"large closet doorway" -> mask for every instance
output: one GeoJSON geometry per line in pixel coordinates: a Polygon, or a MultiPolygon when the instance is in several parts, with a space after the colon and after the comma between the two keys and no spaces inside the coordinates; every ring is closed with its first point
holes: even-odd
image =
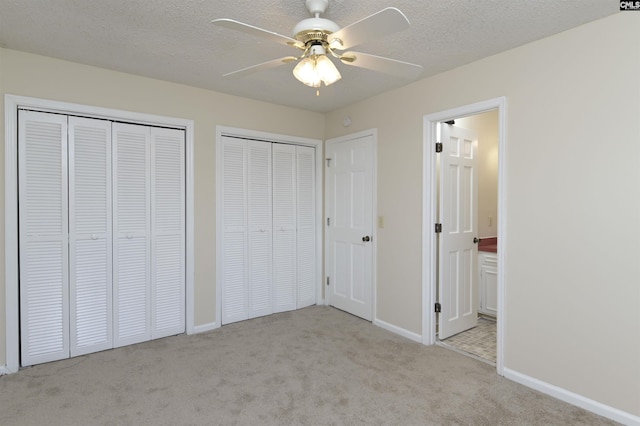
{"type": "Polygon", "coordinates": [[[185,214],[184,131],[43,112],[20,110],[18,114],[19,232],[21,359],[23,366],[61,359],[185,332],[185,214]]]}
{"type": "Polygon", "coordinates": [[[192,121],[81,105],[5,95],[7,135],[5,142],[6,296],[6,373],[15,372],[20,367],[66,358],[181,333],[193,331],[193,214],[192,121]]]}
{"type": "Polygon", "coordinates": [[[218,215],[217,231],[218,245],[218,282],[221,319],[222,325],[266,315],[303,308],[317,303],[320,268],[318,258],[319,232],[319,216],[317,166],[317,141],[298,140],[276,135],[248,133],[242,130],[228,129],[218,134],[218,189],[217,193],[218,215]]]}

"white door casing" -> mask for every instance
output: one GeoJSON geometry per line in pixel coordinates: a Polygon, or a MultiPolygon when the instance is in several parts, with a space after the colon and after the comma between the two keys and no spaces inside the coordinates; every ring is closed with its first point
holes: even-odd
{"type": "MultiPolygon", "coordinates": [[[[20,175],[19,158],[23,159],[25,155],[19,155],[19,114],[32,111],[46,111],[52,115],[69,121],[69,146],[64,148],[69,154],[68,166],[70,174],[74,156],[71,124],[75,116],[87,117],[98,121],[138,123],[143,126],[156,126],[167,128],[180,129],[184,135],[184,176],[185,190],[184,199],[186,234],[185,239],[185,292],[184,310],[186,317],[186,330],[188,334],[210,330],[219,326],[219,322],[194,326],[194,210],[193,195],[194,171],[193,162],[194,126],[191,120],[62,102],[5,94],[5,236],[6,332],[6,366],[0,365],[0,374],[17,372],[21,364],[21,344],[19,336],[24,332],[21,327],[19,304],[23,303],[20,297],[19,259],[24,258],[19,252],[24,244],[19,244],[21,218],[19,218],[19,182],[26,182],[20,175]]],[[[62,329],[70,329],[70,345],[76,337],[80,345],[76,349],[89,352],[92,345],[101,339],[95,333],[86,323],[74,333],[73,317],[68,312],[66,320],[69,326],[62,329]]],[[[73,275],[80,277],[79,271],[72,270],[72,253],[68,251],[67,276],[70,283],[66,286],[69,297],[64,308],[73,311],[70,291],[73,287],[73,275]]],[[[73,177],[71,174],[68,181],[68,199],[81,194],[87,186],[76,194],[71,194],[73,177]]],[[[95,278],[84,275],[82,278],[85,291],[95,278]]],[[[73,245],[73,228],[69,222],[68,236],[64,239],[69,241],[69,246],[73,245]]],[[[67,207],[70,221],[74,210],[67,207]]],[[[87,267],[84,272],[96,269],[87,267]]],[[[98,232],[97,242],[101,238],[98,232]]],[[[84,263],[86,259],[78,259],[84,263]]]]}
{"type": "Polygon", "coordinates": [[[427,345],[437,344],[436,315],[434,305],[437,301],[437,235],[434,231],[434,224],[438,219],[437,211],[439,192],[436,185],[438,168],[436,162],[437,154],[435,150],[436,142],[440,141],[436,132],[440,122],[473,115],[494,110],[498,111],[499,160],[498,165],[498,210],[497,237],[500,242],[497,253],[498,260],[497,281],[497,336],[496,369],[499,375],[504,375],[504,342],[507,338],[505,332],[508,315],[504,308],[506,292],[505,277],[506,266],[505,255],[508,246],[507,229],[506,225],[507,219],[506,197],[507,141],[506,127],[507,101],[506,97],[499,97],[430,114],[423,117],[423,190],[422,255],[422,342],[427,345]]]}
{"type": "Polygon", "coordinates": [[[440,220],[442,227],[439,243],[440,274],[439,301],[441,308],[439,319],[439,338],[444,339],[477,325],[477,311],[479,300],[479,292],[477,257],[477,244],[473,241],[477,236],[477,202],[478,198],[477,167],[477,137],[469,130],[441,123],[441,140],[443,147],[440,157],[440,192],[441,196],[440,211],[440,220]]]}
{"type": "Polygon", "coordinates": [[[373,317],[374,247],[375,242],[374,218],[376,214],[374,200],[375,134],[367,132],[327,141],[326,150],[327,168],[325,190],[327,224],[325,237],[326,241],[326,274],[328,281],[327,294],[330,305],[370,321],[373,317]]]}

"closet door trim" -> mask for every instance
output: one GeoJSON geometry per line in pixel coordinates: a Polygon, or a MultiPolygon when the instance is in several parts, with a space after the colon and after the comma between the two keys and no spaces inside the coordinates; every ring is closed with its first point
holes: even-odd
{"type": "Polygon", "coordinates": [[[6,94],[5,99],[5,279],[5,304],[6,324],[5,333],[6,365],[0,365],[0,375],[17,372],[20,366],[20,353],[19,342],[20,324],[19,320],[18,227],[18,110],[21,109],[119,121],[137,124],[181,129],[185,131],[185,171],[186,189],[185,218],[186,222],[185,253],[186,334],[207,331],[219,327],[220,321],[195,326],[194,311],[194,201],[194,124],[192,120],[106,108],[6,94]]]}
{"type": "MultiPolygon", "coordinates": [[[[222,233],[223,227],[222,218],[223,213],[221,204],[217,194],[221,194],[223,190],[220,172],[222,168],[222,142],[223,136],[242,139],[311,147],[315,148],[315,204],[316,208],[315,215],[316,219],[315,238],[316,267],[315,288],[316,294],[315,299],[317,305],[324,305],[323,291],[322,250],[323,201],[321,196],[322,192],[323,172],[323,141],[319,139],[305,138],[223,126],[216,126],[216,264],[220,265],[222,261],[223,244],[222,233]]],[[[222,316],[221,289],[223,280],[221,268],[216,268],[216,323],[221,324],[222,316]]]]}

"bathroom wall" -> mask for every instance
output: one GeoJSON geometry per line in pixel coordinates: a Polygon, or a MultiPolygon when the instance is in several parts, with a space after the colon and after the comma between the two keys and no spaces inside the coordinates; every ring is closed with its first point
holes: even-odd
{"type": "Polygon", "coordinates": [[[498,110],[488,112],[455,120],[455,126],[461,127],[474,131],[478,137],[477,158],[478,162],[478,232],[480,238],[497,237],[498,204],[498,110]]]}

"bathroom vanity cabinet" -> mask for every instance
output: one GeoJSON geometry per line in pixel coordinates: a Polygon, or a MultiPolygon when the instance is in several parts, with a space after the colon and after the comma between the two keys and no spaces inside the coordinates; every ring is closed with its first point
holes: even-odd
{"type": "Polygon", "coordinates": [[[479,251],[478,254],[480,293],[480,301],[479,312],[486,315],[497,316],[497,275],[498,261],[497,254],[491,252],[479,251]]]}

